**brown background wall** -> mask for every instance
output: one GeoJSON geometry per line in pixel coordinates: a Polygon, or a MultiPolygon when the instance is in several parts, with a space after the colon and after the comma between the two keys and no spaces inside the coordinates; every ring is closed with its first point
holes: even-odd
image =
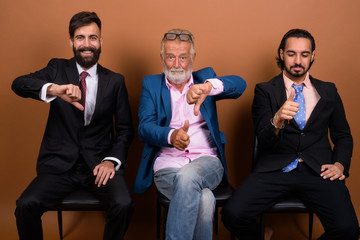
{"type": "MultiPolygon", "coordinates": [[[[211,65],[219,75],[233,74],[242,76],[247,82],[248,88],[242,97],[236,101],[228,100],[218,103],[221,129],[226,133],[228,143],[226,149],[230,181],[237,188],[250,170],[253,125],[251,119],[251,105],[255,83],[268,80],[280,72],[275,63],[276,50],[283,34],[291,28],[299,27],[307,29],[314,35],[317,45],[316,61],[311,70],[311,74],[318,78],[336,83],[343,100],[355,142],[351,174],[347,182],[356,211],[360,216],[360,194],[357,186],[360,180],[360,155],[357,149],[360,136],[359,107],[360,96],[357,89],[359,78],[360,1],[352,0],[337,1],[333,0],[280,0],[276,1],[258,0],[251,1],[229,0],[186,0],[180,1],[166,0],[135,0],[131,1],[111,0],[102,1],[84,0],[75,1],[49,0],[0,0],[1,41],[0,126],[1,137],[0,142],[0,187],[2,191],[0,209],[0,239],[17,239],[14,212],[16,199],[34,177],[36,160],[48,112],[48,104],[17,97],[10,89],[11,82],[15,77],[43,68],[52,57],[71,58],[72,54],[68,40],[68,22],[73,14],[82,10],[96,11],[102,20],[104,44],[100,64],[125,75],[134,119],[134,127],[138,124],[137,112],[141,87],[141,80],[144,75],[161,73],[162,68],[159,56],[160,42],[164,32],[175,27],[190,29],[195,36],[197,56],[194,70],[211,65]]],[[[155,193],[153,188],[141,195],[132,194],[136,205],[136,210],[126,239],[155,239],[155,193]]],[[[104,223],[103,213],[70,213],[65,213],[65,233],[68,239],[101,239],[104,223]]],[[[268,217],[268,222],[275,230],[274,239],[304,239],[307,230],[306,217],[301,215],[277,215],[268,217]]],[[[136,136],[130,150],[126,179],[132,189],[143,145],[136,136]]],[[[43,218],[45,239],[58,239],[55,213],[49,211],[43,218]]],[[[314,237],[318,237],[323,230],[317,218],[314,225],[314,237]]],[[[228,239],[228,233],[220,222],[220,235],[214,239],[228,239]]]]}

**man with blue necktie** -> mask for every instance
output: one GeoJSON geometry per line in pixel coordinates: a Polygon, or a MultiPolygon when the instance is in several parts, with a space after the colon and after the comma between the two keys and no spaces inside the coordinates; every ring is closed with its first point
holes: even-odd
{"type": "MultiPolygon", "coordinates": [[[[315,41],[311,34],[305,30],[299,29],[293,29],[285,34],[278,49],[278,65],[284,72],[268,82],[257,84],[252,109],[255,128],[255,134],[258,141],[259,154],[252,173],[246,179],[226,204],[222,212],[222,219],[226,227],[240,239],[260,239],[260,228],[255,219],[264,211],[278,201],[287,196],[294,195],[305,203],[319,218],[326,232],[319,239],[335,239],[339,240],[358,239],[359,235],[359,225],[344,179],[349,176],[349,170],[353,146],[353,141],[341,99],[334,84],[318,80],[309,75],[308,71],[314,61],[315,53],[315,41]],[[329,140],[328,132],[334,147],[332,148],[329,140]]],[[[271,233],[264,238],[271,239],[271,233]]]]}

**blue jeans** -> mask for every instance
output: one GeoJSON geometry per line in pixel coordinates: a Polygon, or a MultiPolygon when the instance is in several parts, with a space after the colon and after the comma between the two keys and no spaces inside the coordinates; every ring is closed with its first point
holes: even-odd
{"type": "Polygon", "coordinates": [[[158,190],[169,199],[171,199],[168,213],[166,229],[166,240],[175,240],[179,239],[184,240],[201,239],[208,240],[212,239],[212,224],[215,205],[215,198],[211,190],[215,189],[221,182],[224,170],[220,160],[217,157],[205,156],[197,159],[186,165],[181,168],[167,168],[157,171],[154,175],[154,181],[158,190]]]}

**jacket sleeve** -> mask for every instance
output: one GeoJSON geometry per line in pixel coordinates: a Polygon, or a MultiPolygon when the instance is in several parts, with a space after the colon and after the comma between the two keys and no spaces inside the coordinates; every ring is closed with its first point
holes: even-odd
{"type": "Polygon", "coordinates": [[[271,97],[266,89],[264,84],[257,84],[255,87],[255,92],[252,107],[252,114],[254,125],[255,130],[255,134],[259,142],[262,147],[270,148],[274,149],[278,144],[282,135],[282,131],[281,129],[279,135],[276,135],[274,131],[275,129],[273,125],[271,125],[270,120],[275,114],[278,109],[273,109],[271,105],[271,97]]]}
{"type": "Polygon", "coordinates": [[[228,99],[236,99],[242,95],[242,94],[245,90],[247,85],[244,79],[240,77],[235,75],[223,76],[216,76],[216,74],[212,68],[208,67],[203,69],[202,69],[193,73],[194,74],[194,78],[200,79],[201,82],[205,82],[208,79],[212,78],[216,78],[222,81],[224,86],[224,91],[221,93],[215,96],[215,100],[228,99]]]}
{"type": "Polygon", "coordinates": [[[36,72],[16,78],[13,82],[11,87],[14,92],[18,95],[22,97],[28,98],[32,98],[40,101],[40,93],[42,86],[48,83],[52,83],[55,78],[57,70],[56,66],[57,66],[55,59],[52,59],[45,68],[36,72]]]}
{"type": "Polygon", "coordinates": [[[347,123],[344,107],[341,99],[334,84],[331,85],[333,86],[331,89],[332,92],[331,95],[334,96],[334,101],[335,107],[333,112],[330,118],[329,127],[330,136],[331,140],[334,145],[333,150],[333,160],[332,158],[333,163],[338,162],[344,166],[345,170],[345,175],[348,176],[348,171],[349,171],[352,153],[353,147],[353,141],[348,122],[347,123]]]}

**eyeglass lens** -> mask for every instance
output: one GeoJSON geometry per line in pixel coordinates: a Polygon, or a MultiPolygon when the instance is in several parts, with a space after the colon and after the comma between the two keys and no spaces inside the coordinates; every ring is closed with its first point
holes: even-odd
{"type": "Polygon", "coordinates": [[[179,33],[181,34],[171,33],[166,33],[165,36],[166,39],[169,40],[175,40],[178,36],[179,40],[184,41],[189,41],[191,40],[191,36],[189,34],[179,33]]]}

